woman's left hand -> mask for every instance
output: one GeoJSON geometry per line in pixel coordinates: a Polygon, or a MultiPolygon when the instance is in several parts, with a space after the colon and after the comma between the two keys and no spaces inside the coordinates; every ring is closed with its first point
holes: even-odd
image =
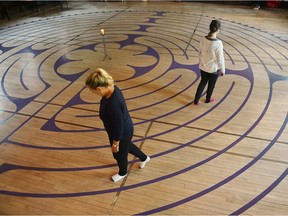
{"type": "Polygon", "coordinates": [[[117,153],[119,150],[119,146],[116,146],[112,145],[111,149],[113,153],[117,153]]]}
{"type": "Polygon", "coordinates": [[[113,143],[111,149],[113,153],[117,153],[119,150],[119,141],[113,141],[113,143]]]}

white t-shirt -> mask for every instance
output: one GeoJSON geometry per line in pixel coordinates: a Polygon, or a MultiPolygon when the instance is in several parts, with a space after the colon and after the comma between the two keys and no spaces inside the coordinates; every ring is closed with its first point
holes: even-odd
{"type": "Polygon", "coordinates": [[[218,70],[220,69],[223,74],[225,74],[225,64],[223,50],[223,45],[221,40],[217,39],[211,39],[206,36],[200,40],[200,46],[198,54],[199,54],[199,68],[204,71],[210,73],[214,73],[218,70]]]}

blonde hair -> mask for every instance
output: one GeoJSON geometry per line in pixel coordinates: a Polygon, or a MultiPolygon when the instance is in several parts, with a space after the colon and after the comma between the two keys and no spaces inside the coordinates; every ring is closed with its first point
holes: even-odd
{"type": "Polygon", "coordinates": [[[103,87],[114,86],[114,81],[111,75],[108,74],[105,70],[101,68],[97,68],[96,70],[89,75],[86,79],[86,85],[90,88],[95,89],[98,87],[103,87]]]}

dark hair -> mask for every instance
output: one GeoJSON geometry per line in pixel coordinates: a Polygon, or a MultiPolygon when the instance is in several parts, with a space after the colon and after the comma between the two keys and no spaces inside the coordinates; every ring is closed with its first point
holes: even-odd
{"type": "Polygon", "coordinates": [[[211,36],[214,32],[218,31],[221,27],[221,22],[218,20],[212,20],[210,24],[210,28],[209,26],[210,31],[208,35],[211,36]]]}

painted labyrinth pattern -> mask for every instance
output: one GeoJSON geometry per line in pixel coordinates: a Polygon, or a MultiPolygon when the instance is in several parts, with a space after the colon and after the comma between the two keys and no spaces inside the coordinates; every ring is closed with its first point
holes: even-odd
{"type": "Polygon", "coordinates": [[[18,214],[27,212],[31,214],[188,214],[288,214],[287,173],[287,142],[288,138],[287,121],[288,48],[287,39],[238,22],[222,19],[222,28],[219,38],[223,41],[227,75],[219,78],[213,94],[215,103],[204,104],[205,91],[200,101],[200,106],[193,105],[194,95],[200,79],[197,54],[200,38],[207,34],[210,22],[216,18],[199,14],[141,10],[110,10],[45,17],[1,28],[0,36],[1,114],[1,144],[0,148],[1,162],[1,213],[18,214]],[[85,86],[85,77],[98,66],[106,69],[114,78],[118,87],[123,91],[135,128],[133,142],[151,157],[151,161],[144,170],[139,169],[139,161],[129,156],[129,176],[120,183],[113,183],[110,178],[118,169],[110,150],[106,133],[98,115],[99,97],[91,93],[85,86]],[[100,34],[100,28],[105,30],[105,36],[100,34]]]}

